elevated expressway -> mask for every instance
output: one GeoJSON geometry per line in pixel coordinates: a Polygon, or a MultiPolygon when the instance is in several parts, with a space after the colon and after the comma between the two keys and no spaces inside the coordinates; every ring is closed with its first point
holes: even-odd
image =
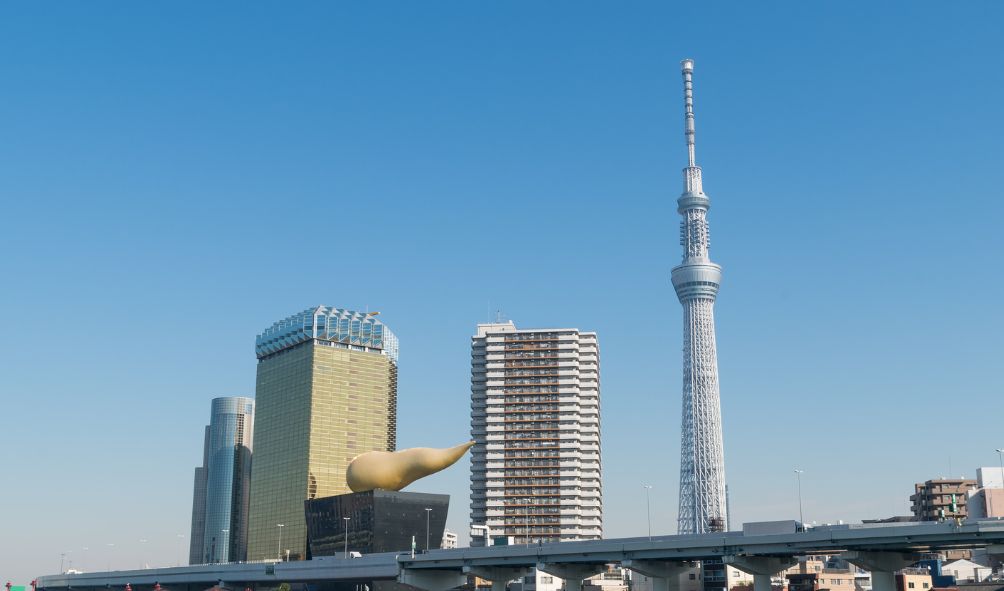
{"type": "Polygon", "coordinates": [[[798,556],[814,554],[839,554],[850,562],[872,572],[873,591],[895,591],[894,572],[912,564],[928,553],[941,550],[988,548],[991,553],[1004,553],[1004,519],[963,522],[847,525],[822,526],[791,533],[769,533],[771,524],[748,524],[743,531],[646,538],[628,538],[532,545],[436,550],[423,554],[374,554],[356,558],[326,557],[297,562],[220,564],[170,568],[39,576],[39,591],[106,589],[122,591],[128,583],[133,591],[199,591],[214,586],[236,589],[272,589],[281,584],[367,583],[371,581],[396,581],[429,591],[444,591],[463,584],[469,574],[492,581],[493,591],[504,591],[506,582],[521,576],[532,567],[564,579],[566,591],[579,591],[582,580],[604,571],[607,564],[615,563],[653,578],[656,591],[674,591],[678,575],[696,561],[716,558],[754,576],[755,591],[770,591],[770,577],[795,563],[798,556]]]}

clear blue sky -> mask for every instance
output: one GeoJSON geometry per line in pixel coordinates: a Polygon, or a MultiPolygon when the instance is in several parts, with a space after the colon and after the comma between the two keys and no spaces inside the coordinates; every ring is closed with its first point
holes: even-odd
{"type": "MultiPolygon", "coordinates": [[[[793,467],[804,468],[805,518],[822,522],[904,514],[914,481],[995,464],[1002,444],[1003,211],[1004,4],[986,3],[721,3],[689,9],[664,3],[536,2],[344,3],[7,4],[0,9],[0,320],[0,415],[3,424],[0,577],[19,583],[58,569],[61,552],[83,569],[174,564],[178,532],[187,557],[192,481],[212,397],[254,394],[254,336],[275,320],[315,304],[377,310],[401,339],[399,446],[456,444],[469,431],[469,337],[494,307],[523,327],[572,326],[599,332],[601,347],[605,530],[609,537],[644,533],[644,484],[653,484],[653,530],[675,532],[679,448],[681,312],[668,278],[680,255],[675,207],[685,160],[679,59],[696,59],[697,151],[711,199],[712,257],[725,268],[717,318],[727,466],[734,523],[797,515],[793,467]]],[[[453,495],[450,528],[467,533],[467,463],[424,481],[421,489],[453,495]]]]}

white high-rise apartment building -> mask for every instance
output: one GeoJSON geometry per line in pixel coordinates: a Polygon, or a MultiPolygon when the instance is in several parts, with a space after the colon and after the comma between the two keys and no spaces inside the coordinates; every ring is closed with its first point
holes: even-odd
{"type": "Polygon", "coordinates": [[[478,325],[472,341],[472,438],[476,443],[471,452],[471,546],[485,546],[501,536],[514,543],[529,543],[602,538],[602,488],[601,483],[599,352],[596,334],[572,328],[520,330],[511,322],[478,325]]]}

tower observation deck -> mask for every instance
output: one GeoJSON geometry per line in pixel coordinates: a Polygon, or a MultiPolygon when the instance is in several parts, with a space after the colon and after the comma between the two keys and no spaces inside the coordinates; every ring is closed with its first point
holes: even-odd
{"type": "Polygon", "coordinates": [[[678,211],[682,217],[680,236],[683,253],[682,263],[672,269],[672,282],[683,309],[683,379],[680,481],[678,529],[679,534],[702,533],[723,529],[727,521],[723,445],[714,313],[714,306],[721,279],[721,267],[709,260],[709,228],[707,218],[711,200],[703,193],[701,168],[696,165],[692,78],[694,62],[688,58],[682,62],[685,105],[685,132],[689,161],[684,173],[684,191],[677,201],[678,211]]]}

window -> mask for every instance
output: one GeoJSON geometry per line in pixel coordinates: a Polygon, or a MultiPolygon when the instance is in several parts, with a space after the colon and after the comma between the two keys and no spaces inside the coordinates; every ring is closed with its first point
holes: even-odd
{"type": "Polygon", "coordinates": [[[908,584],[908,588],[912,589],[915,588],[915,583],[913,582],[909,582],[908,584]]]}
{"type": "Polygon", "coordinates": [[[696,578],[696,574],[694,573],[690,573],[689,576],[689,580],[695,580],[696,578]]]}

